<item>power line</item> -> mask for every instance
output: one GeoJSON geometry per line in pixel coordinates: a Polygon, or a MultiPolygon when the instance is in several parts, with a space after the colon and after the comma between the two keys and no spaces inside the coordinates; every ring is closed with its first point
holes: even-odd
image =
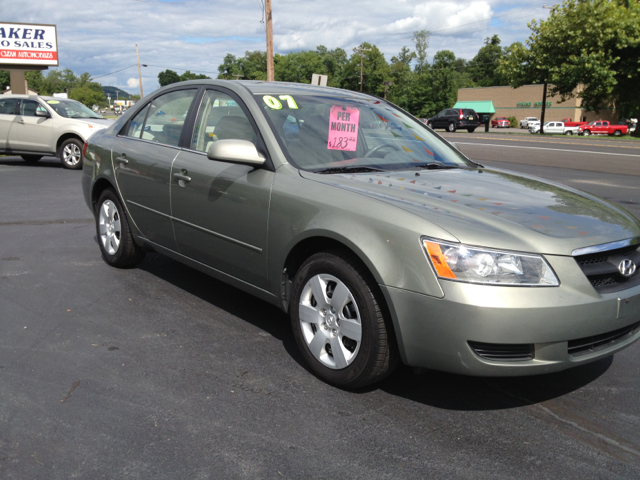
{"type": "Polygon", "coordinates": [[[114,74],[135,66],[137,66],[137,64],[133,64],[133,65],[128,66],[119,70],[106,74],[94,77],[92,75],[92,80],[114,74]]]}

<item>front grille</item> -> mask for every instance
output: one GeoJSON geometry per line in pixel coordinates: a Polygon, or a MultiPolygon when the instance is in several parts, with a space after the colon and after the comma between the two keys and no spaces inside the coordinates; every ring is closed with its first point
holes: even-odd
{"type": "Polygon", "coordinates": [[[534,358],[534,344],[495,344],[469,341],[468,344],[477,355],[488,360],[506,362],[513,362],[530,360],[534,358]]]}
{"type": "Polygon", "coordinates": [[[640,328],[640,322],[635,323],[635,324],[610,332],[594,336],[586,337],[581,339],[573,340],[568,342],[568,353],[573,356],[583,355],[609,347],[620,342],[636,333],[640,328]]]}
{"type": "Polygon", "coordinates": [[[618,249],[577,256],[574,258],[595,289],[600,293],[610,293],[630,288],[640,284],[640,245],[636,244],[618,249]],[[618,269],[618,266],[623,259],[629,259],[633,261],[638,268],[633,276],[627,278],[621,275],[618,269]]]}

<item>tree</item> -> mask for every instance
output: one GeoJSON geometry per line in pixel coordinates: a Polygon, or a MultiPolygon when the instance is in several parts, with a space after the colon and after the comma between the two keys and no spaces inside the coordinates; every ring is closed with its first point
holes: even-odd
{"type": "Polygon", "coordinates": [[[485,39],[484,46],[480,48],[477,55],[468,63],[468,72],[473,82],[480,87],[508,85],[506,78],[497,70],[500,61],[505,54],[500,46],[501,42],[497,34],[485,39]]]}
{"type": "MultiPolygon", "coordinates": [[[[321,45],[316,48],[316,53],[319,55],[324,66],[324,72],[329,76],[327,85],[333,87],[342,87],[344,81],[345,69],[347,62],[347,52],[341,48],[337,48],[332,51],[321,45]]],[[[312,72],[316,74],[321,72],[312,72]]]]}
{"type": "Polygon", "coordinates": [[[10,73],[11,72],[2,70],[1,72],[0,70],[0,91],[4,91],[6,88],[10,86],[10,73]]]}
{"type": "Polygon", "coordinates": [[[553,10],[549,18],[539,22],[534,21],[529,24],[532,33],[524,46],[515,45],[502,61],[499,68],[514,88],[532,80],[539,83],[549,82],[551,95],[561,95],[563,100],[574,97],[582,98],[582,106],[595,111],[615,106],[623,116],[639,115],[640,111],[640,72],[638,60],[640,56],[640,2],[625,0],[565,0],[562,6],[553,10]]]}
{"type": "Polygon", "coordinates": [[[182,81],[192,80],[205,79],[209,79],[211,78],[203,74],[197,74],[193,73],[188,70],[181,75],[180,74],[179,80],[182,81]]]}
{"type": "Polygon", "coordinates": [[[238,79],[243,76],[242,71],[240,64],[238,60],[235,56],[231,54],[226,54],[222,64],[218,66],[219,76],[218,74],[218,79],[238,79]]]}
{"type": "Polygon", "coordinates": [[[316,51],[303,51],[299,52],[292,52],[286,55],[275,55],[275,77],[277,81],[284,81],[302,83],[310,83],[313,73],[326,74],[326,69],[321,57],[316,51]]]}
{"type": "Polygon", "coordinates": [[[106,104],[106,98],[104,92],[100,89],[99,91],[96,89],[88,85],[83,85],[85,86],[76,87],[70,90],[68,93],[69,98],[76,100],[91,108],[93,105],[97,105],[101,106],[106,104]]]}
{"type": "Polygon", "coordinates": [[[158,80],[161,87],[174,83],[179,82],[181,77],[174,71],[168,69],[163,71],[158,74],[158,80]]]}
{"type": "Polygon", "coordinates": [[[411,52],[409,48],[404,45],[398,55],[391,58],[391,63],[390,67],[392,80],[393,84],[390,88],[388,97],[390,101],[405,109],[409,109],[410,101],[413,94],[415,80],[417,76],[411,69],[411,63],[417,56],[415,52],[411,52]]]}
{"type": "Polygon", "coordinates": [[[353,49],[353,52],[345,67],[345,77],[343,87],[359,92],[361,58],[360,49],[364,49],[363,56],[363,80],[364,86],[363,91],[372,94],[381,96],[384,95],[384,87],[383,82],[389,80],[391,76],[391,70],[382,53],[377,47],[364,41],[360,46],[353,49]]]}
{"type": "Polygon", "coordinates": [[[416,73],[420,74],[424,69],[428,67],[427,60],[427,50],[429,46],[429,40],[431,33],[426,30],[414,31],[414,37],[411,39],[415,42],[416,48],[416,54],[417,62],[415,68],[416,73]]]}
{"type": "Polygon", "coordinates": [[[266,80],[267,76],[267,64],[266,51],[246,51],[245,56],[239,59],[239,64],[243,77],[250,80],[266,80]]]}

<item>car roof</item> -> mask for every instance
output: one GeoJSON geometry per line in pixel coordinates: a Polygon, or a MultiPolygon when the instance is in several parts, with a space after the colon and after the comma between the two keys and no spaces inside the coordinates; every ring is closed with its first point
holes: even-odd
{"type": "Polygon", "coordinates": [[[58,100],[56,101],[65,100],[77,101],[72,99],[50,96],[39,95],[21,94],[3,94],[0,98],[12,98],[35,99],[41,99],[46,101],[49,100],[58,100]]]}

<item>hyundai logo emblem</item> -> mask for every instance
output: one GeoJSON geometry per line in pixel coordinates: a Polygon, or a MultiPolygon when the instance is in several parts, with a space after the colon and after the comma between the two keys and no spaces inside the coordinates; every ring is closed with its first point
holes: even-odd
{"type": "Polygon", "coordinates": [[[625,277],[629,277],[633,275],[636,271],[636,267],[635,263],[631,260],[630,259],[626,259],[622,261],[621,261],[618,267],[620,273],[625,277]]]}

